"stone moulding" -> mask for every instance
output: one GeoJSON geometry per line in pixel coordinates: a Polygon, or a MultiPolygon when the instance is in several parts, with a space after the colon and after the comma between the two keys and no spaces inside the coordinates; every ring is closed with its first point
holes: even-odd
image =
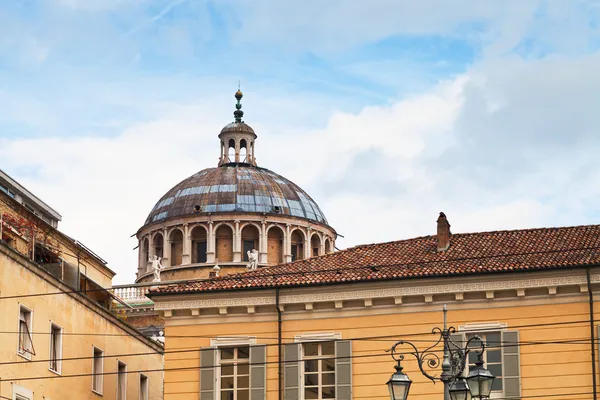
{"type": "MultiPolygon", "coordinates": [[[[295,294],[281,295],[280,300],[281,305],[316,303],[323,302],[339,302],[347,300],[358,300],[384,298],[394,298],[396,304],[402,304],[401,298],[408,296],[424,296],[428,298],[434,295],[474,292],[492,293],[496,291],[507,290],[516,290],[519,295],[527,289],[542,288],[548,288],[550,294],[556,293],[556,288],[563,286],[579,286],[587,284],[585,275],[575,276],[546,277],[523,279],[515,279],[481,282],[469,282],[433,285],[413,286],[362,290],[348,290],[336,292],[295,294]]],[[[155,303],[155,310],[199,309],[214,308],[275,305],[275,295],[264,296],[233,297],[172,301],[162,301],[158,298],[155,303]]],[[[600,283],[600,274],[591,276],[591,283],[600,283]]],[[[199,294],[190,294],[191,297],[199,294]]],[[[295,290],[302,290],[302,287],[295,290]]],[[[186,294],[179,294],[180,297],[186,294]]]]}

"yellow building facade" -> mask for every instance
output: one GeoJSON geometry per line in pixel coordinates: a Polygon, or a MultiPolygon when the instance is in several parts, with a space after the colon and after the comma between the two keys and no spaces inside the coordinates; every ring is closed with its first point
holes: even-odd
{"type": "MultiPolygon", "coordinates": [[[[165,400],[324,399],[390,399],[386,385],[395,364],[388,351],[397,340],[411,340],[420,350],[434,345],[440,335],[432,334],[432,328],[443,325],[442,305],[448,305],[448,323],[457,330],[451,337],[456,343],[478,334],[488,344],[484,356],[485,365],[496,377],[492,398],[527,398],[594,399],[593,379],[598,370],[597,339],[599,315],[593,297],[600,288],[599,248],[600,226],[524,230],[451,235],[445,216],[438,221],[438,235],[387,243],[360,246],[331,254],[237,275],[171,285],[152,290],[150,296],[166,321],[165,400]]],[[[443,384],[433,384],[422,376],[413,357],[408,353],[403,367],[413,382],[409,399],[443,399],[443,384]]],[[[424,368],[434,376],[442,371],[424,368]]],[[[433,348],[441,358],[442,346],[433,348]]]]}
{"type": "Polygon", "coordinates": [[[19,400],[87,399],[129,399],[158,400],[163,398],[163,346],[145,337],[112,312],[114,297],[103,287],[110,287],[114,274],[101,258],[80,243],[57,230],[58,214],[3,173],[0,177],[0,307],[0,398],[19,400]]]}

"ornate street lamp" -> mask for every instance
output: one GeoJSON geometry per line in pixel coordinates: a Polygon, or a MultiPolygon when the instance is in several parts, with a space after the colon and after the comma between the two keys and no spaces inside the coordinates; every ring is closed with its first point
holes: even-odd
{"type": "Polygon", "coordinates": [[[391,400],[405,400],[407,399],[410,388],[412,382],[406,374],[402,371],[402,367],[399,360],[396,366],[395,365],[396,372],[392,375],[387,383],[390,393],[391,400]]]}
{"type": "Polygon", "coordinates": [[[495,377],[486,369],[483,366],[482,353],[478,353],[478,360],[475,364],[476,367],[470,371],[467,377],[467,381],[469,386],[472,398],[480,400],[489,398],[492,387],[492,384],[495,377]]]}
{"type": "Polygon", "coordinates": [[[453,382],[450,386],[448,390],[451,400],[471,400],[472,398],[469,387],[463,377],[459,377],[458,379],[453,382]]]}
{"type": "Polygon", "coordinates": [[[455,327],[447,327],[447,307],[445,304],[443,308],[444,316],[444,324],[443,329],[436,327],[431,332],[440,336],[436,343],[422,351],[418,350],[414,344],[408,341],[397,341],[390,350],[392,357],[398,363],[395,367],[396,371],[387,383],[390,393],[391,400],[407,400],[409,390],[412,382],[402,370],[401,362],[404,358],[404,354],[410,354],[415,357],[421,373],[433,382],[440,381],[444,383],[444,400],[469,400],[474,399],[481,400],[489,398],[494,377],[488,370],[483,367],[483,354],[485,350],[485,344],[479,336],[472,336],[462,348],[451,340],[450,335],[456,332],[455,327]],[[465,380],[463,375],[470,352],[475,353],[478,357],[475,368],[471,370],[465,380]],[[442,374],[438,377],[432,375],[425,371],[425,367],[432,369],[438,368],[441,364],[442,374]],[[443,360],[438,356],[434,350],[443,340],[443,360]],[[399,346],[408,345],[410,349],[404,352],[399,351],[399,346]]]}

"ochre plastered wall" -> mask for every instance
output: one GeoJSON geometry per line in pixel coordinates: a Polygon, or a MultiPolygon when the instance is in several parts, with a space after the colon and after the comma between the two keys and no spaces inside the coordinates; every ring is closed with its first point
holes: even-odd
{"type": "MultiPolygon", "coordinates": [[[[587,293],[574,292],[572,295],[514,299],[494,299],[471,302],[449,302],[449,325],[458,326],[468,323],[505,323],[510,330],[519,330],[521,342],[552,342],[579,339],[585,342],[520,346],[520,360],[523,397],[556,394],[568,392],[591,392],[591,360],[589,340],[590,331],[587,293]],[[541,326],[523,327],[519,326],[537,324],[541,326]]],[[[389,336],[374,340],[354,340],[352,344],[353,360],[353,399],[369,399],[388,400],[389,396],[385,384],[393,370],[394,364],[386,350],[397,340],[402,338],[415,341],[422,349],[437,338],[430,333],[432,328],[442,324],[442,301],[428,304],[400,304],[396,305],[348,308],[337,310],[283,312],[283,342],[292,342],[295,335],[313,332],[340,332],[342,339],[389,336]]],[[[267,314],[176,316],[166,319],[166,351],[199,348],[210,345],[210,338],[221,336],[256,336],[259,344],[268,344],[267,400],[277,400],[277,351],[276,342],[277,332],[276,313],[267,314]]],[[[199,385],[198,381],[199,353],[195,350],[188,353],[165,354],[166,369],[188,367],[189,371],[165,372],[165,400],[189,400],[198,398],[199,385]]],[[[408,356],[405,370],[414,382],[411,391],[411,399],[433,400],[442,398],[442,385],[429,382],[418,372],[416,363],[408,356]]]]}
{"type": "MultiPolygon", "coordinates": [[[[124,356],[104,358],[104,373],[116,372],[117,360],[127,363],[128,371],[159,370],[163,369],[162,356],[156,346],[152,346],[145,341],[133,336],[135,331],[126,329],[111,317],[80,295],[59,294],[46,296],[13,298],[0,300],[0,330],[4,333],[0,342],[0,360],[17,363],[0,365],[0,395],[12,398],[12,382],[33,391],[35,400],[75,399],[80,400],[102,399],[111,400],[116,398],[116,375],[104,375],[104,389],[102,398],[92,392],[92,380],[90,376],[71,378],[65,376],[77,374],[92,374],[92,359],[63,361],[61,376],[49,371],[49,362],[30,362],[17,354],[18,335],[10,332],[18,332],[20,303],[33,311],[32,335],[35,354],[31,360],[47,360],[49,356],[49,334],[51,321],[63,328],[62,358],[91,357],[94,345],[103,350],[105,355],[144,354],[139,356],[124,356]],[[41,377],[46,379],[12,381],[13,378],[22,378],[41,377]]],[[[31,272],[38,267],[0,243],[0,292],[3,297],[57,292],[62,288],[55,285],[53,279],[42,271],[38,271],[41,276],[31,272]]],[[[162,400],[162,372],[147,372],[151,400],[162,400]]],[[[138,399],[140,373],[127,374],[127,399],[138,399]]]]}

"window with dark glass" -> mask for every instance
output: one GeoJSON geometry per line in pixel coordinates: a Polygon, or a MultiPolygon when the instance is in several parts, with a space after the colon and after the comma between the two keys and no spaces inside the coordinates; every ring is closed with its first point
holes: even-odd
{"type": "Polygon", "coordinates": [[[197,255],[197,263],[205,263],[207,260],[207,243],[205,242],[198,242],[196,243],[197,255]]]}
{"type": "Polygon", "coordinates": [[[59,373],[61,372],[61,366],[62,344],[62,329],[58,326],[54,324],[51,324],[50,341],[50,346],[49,369],[54,372],[59,373]]]}
{"type": "Polygon", "coordinates": [[[31,333],[32,321],[32,311],[28,309],[23,306],[20,306],[19,320],[18,341],[18,353],[23,356],[29,359],[35,354],[31,333]]]}
{"type": "Polygon", "coordinates": [[[242,346],[238,347],[228,347],[220,349],[220,400],[249,400],[249,346],[242,346]]]}
{"type": "Polygon", "coordinates": [[[255,244],[254,240],[244,240],[243,243],[243,261],[249,261],[248,254],[248,252],[253,250],[254,248],[255,250],[255,244]]]}
{"type": "Polygon", "coordinates": [[[331,341],[329,342],[308,342],[303,344],[302,349],[304,396],[304,400],[315,399],[319,400],[326,399],[335,399],[336,394],[335,391],[335,342],[331,341]]]}

